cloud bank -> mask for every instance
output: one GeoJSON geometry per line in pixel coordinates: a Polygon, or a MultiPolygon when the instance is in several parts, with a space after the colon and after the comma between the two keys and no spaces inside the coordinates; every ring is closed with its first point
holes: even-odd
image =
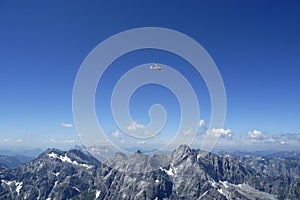
{"type": "Polygon", "coordinates": [[[67,128],[72,128],[73,126],[73,124],[65,123],[61,123],[61,126],[67,128]]]}
{"type": "Polygon", "coordinates": [[[214,129],[207,130],[207,134],[209,134],[216,137],[232,137],[233,132],[229,129],[217,128],[212,128],[214,129]]]}

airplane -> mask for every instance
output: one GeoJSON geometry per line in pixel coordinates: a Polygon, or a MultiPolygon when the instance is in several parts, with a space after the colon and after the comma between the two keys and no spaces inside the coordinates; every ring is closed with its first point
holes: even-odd
{"type": "Polygon", "coordinates": [[[163,67],[158,65],[159,64],[153,64],[155,65],[151,65],[150,68],[151,70],[164,71],[163,67]]]}

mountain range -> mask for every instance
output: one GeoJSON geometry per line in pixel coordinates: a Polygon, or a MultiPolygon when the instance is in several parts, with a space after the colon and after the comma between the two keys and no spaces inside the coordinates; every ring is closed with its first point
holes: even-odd
{"type": "Polygon", "coordinates": [[[170,153],[151,155],[145,154],[139,151],[130,156],[119,153],[102,163],[85,151],[74,149],[67,151],[63,151],[56,149],[48,149],[33,160],[12,169],[0,164],[0,199],[120,199],[227,199],[300,199],[300,162],[299,158],[289,159],[274,157],[260,157],[249,155],[236,155],[224,152],[217,154],[191,149],[186,145],[182,145],[170,153]]]}

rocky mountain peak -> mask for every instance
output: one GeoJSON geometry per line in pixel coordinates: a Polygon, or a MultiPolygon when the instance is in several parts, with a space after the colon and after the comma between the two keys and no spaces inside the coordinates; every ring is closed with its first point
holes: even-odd
{"type": "Polygon", "coordinates": [[[53,153],[57,154],[58,155],[62,155],[66,152],[61,150],[60,150],[56,148],[49,148],[45,150],[40,156],[47,155],[53,153]]]}
{"type": "Polygon", "coordinates": [[[186,158],[191,152],[191,151],[190,147],[185,144],[181,145],[176,149],[172,152],[171,159],[174,160],[178,161],[186,158]]]}

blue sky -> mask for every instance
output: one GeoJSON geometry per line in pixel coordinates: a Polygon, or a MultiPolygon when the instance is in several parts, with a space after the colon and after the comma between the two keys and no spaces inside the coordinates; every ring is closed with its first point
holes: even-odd
{"type": "MultiPolygon", "coordinates": [[[[2,0],[0,4],[0,111],[0,145],[32,145],[49,146],[58,144],[63,145],[68,144],[73,145],[72,141],[77,140],[75,127],[66,127],[60,124],[73,124],[72,107],[72,89],[76,74],[83,60],[94,47],[109,37],[127,29],[150,26],[170,28],[181,32],[193,38],[205,48],[219,68],[225,85],[227,97],[227,113],[225,128],[229,128],[236,134],[246,134],[250,131],[259,130],[264,134],[299,133],[300,109],[300,78],[300,25],[300,1],[192,1],[188,2],[178,1],[167,2],[155,1],[117,1],[48,1],[44,2],[32,1],[22,1],[18,2],[2,0]]],[[[178,60],[172,55],[156,51],[156,52],[138,52],[116,61],[115,66],[128,62],[132,66],[145,61],[150,62],[161,61],[186,65],[183,60],[178,60]]],[[[149,98],[149,91],[162,89],[148,87],[143,91],[138,91],[132,101],[132,114],[139,122],[147,123],[147,117],[143,113],[148,109],[147,105],[160,100],[158,96],[149,98]]],[[[112,66],[111,72],[107,71],[106,88],[98,89],[96,107],[101,110],[101,105],[107,108],[102,100],[109,91],[115,77],[123,72],[112,66]]],[[[210,118],[209,97],[204,83],[196,88],[200,100],[201,116],[207,122],[210,118]]],[[[176,102],[170,93],[161,91],[166,96],[161,103],[172,102],[168,108],[174,117],[172,123],[176,123],[176,102]]],[[[202,79],[189,70],[183,70],[182,73],[187,75],[191,82],[202,79]]],[[[107,131],[113,131],[114,127],[107,125],[107,131]]]]}

